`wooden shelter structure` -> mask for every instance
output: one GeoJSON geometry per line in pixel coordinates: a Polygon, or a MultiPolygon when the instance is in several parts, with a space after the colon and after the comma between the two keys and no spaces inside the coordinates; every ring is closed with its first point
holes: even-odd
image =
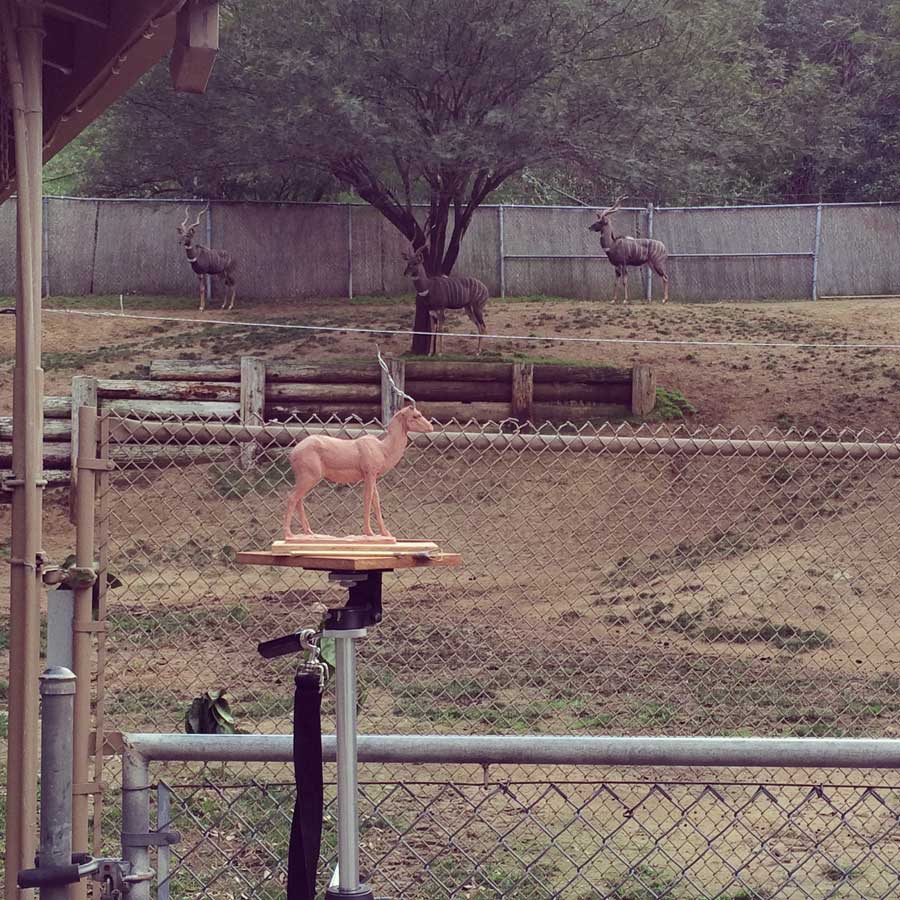
{"type": "MultiPolygon", "coordinates": [[[[10,648],[5,897],[10,900],[32,894],[17,888],[16,872],[33,865],[36,831],[39,648],[42,577],[42,425],[41,312],[42,164],[66,145],[171,50],[170,67],[175,90],[203,92],[218,48],[218,2],[209,0],[0,0],[0,202],[16,194],[17,241],[16,344],[13,415],[13,465],[6,486],[13,498],[10,607],[10,648]]],[[[73,848],[76,853],[88,850],[88,797],[98,790],[75,766],[73,796],[73,848]]],[[[75,757],[90,738],[79,708],[90,716],[89,671],[82,671],[77,695],[75,745],[75,757]]],[[[88,626],[76,611],[75,632],[88,626]]],[[[78,896],[84,889],[74,885],[70,896],[78,896]]],[[[90,561],[92,548],[81,548],[90,561]]]]}

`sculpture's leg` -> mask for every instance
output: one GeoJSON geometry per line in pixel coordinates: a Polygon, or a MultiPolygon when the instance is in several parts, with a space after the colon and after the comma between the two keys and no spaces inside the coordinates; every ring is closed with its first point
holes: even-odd
{"type": "Polygon", "coordinates": [[[365,479],[364,498],[364,524],[363,533],[367,536],[375,536],[371,526],[370,522],[375,486],[375,480],[374,476],[366,475],[365,479]]]}
{"type": "Polygon", "coordinates": [[[385,537],[392,537],[392,536],[384,524],[380,507],[380,497],[378,492],[377,483],[373,481],[373,491],[374,507],[376,519],[379,529],[381,535],[385,537]]]}
{"type": "Polygon", "coordinates": [[[619,270],[617,266],[615,272],[615,281],[614,286],[613,305],[617,302],[618,298],[619,280],[619,270]]]}
{"type": "Polygon", "coordinates": [[[627,290],[628,282],[628,277],[627,268],[625,268],[623,272],[624,296],[624,303],[627,304],[628,302],[628,288],[627,290]]]}
{"type": "Polygon", "coordinates": [[[292,529],[293,516],[297,505],[298,499],[297,492],[293,491],[289,496],[283,524],[283,534],[285,540],[291,540],[294,536],[292,529]]]}
{"type": "Polygon", "coordinates": [[[664,284],[664,294],[662,302],[667,303],[669,295],[669,277],[665,274],[661,276],[664,284]]]}
{"type": "Polygon", "coordinates": [[[285,539],[288,540],[293,537],[291,528],[292,520],[295,510],[299,517],[303,533],[307,535],[313,534],[304,509],[303,499],[316,484],[321,480],[322,476],[320,467],[316,466],[316,460],[312,460],[312,471],[308,459],[299,464],[292,458],[292,463],[295,479],[295,485],[289,499],[284,522],[285,539]]]}
{"type": "Polygon", "coordinates": [[[199,278],[200,298],[199,311],[205,311],[205,297],[206,293],[205,286],[205,280],[204,276],[200,275],[199,278]]]}
{"type": "Polygon", "coordinates": [[[229,310],[233,310],[235,302],[236,296],[236,283],[232,280],[231,289],[231,300],[229,306],[229,310]]]}

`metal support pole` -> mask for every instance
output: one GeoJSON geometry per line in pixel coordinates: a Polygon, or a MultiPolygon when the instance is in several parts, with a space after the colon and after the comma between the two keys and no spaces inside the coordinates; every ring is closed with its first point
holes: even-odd
{"type": "Polygon", "coordinates": [[[340,865],[339,890],[344,893],[356,891],[359,887],[359,861],[357,760],[356,669],[355,639],[366,634],[365,628],[358,631],[335,633],[336,667],[336,715],[338,834],[338,857],[340,865]]]}
{"type": "Polygon", "coordinates": [[[50,244],[49,239],[49,197],[42,197],[42,296],[49,297],[50,293],[50,265],[49,248],[50,244]]]}
{"type": "MultiPolygon", "coordinates": [[[[213,238],[212,215],[212,210],[211,201],[207,201],[208,206],[205,231],[206,231],[206,244],[208,248],[212,247],[213,238]]],[[[207,301],[211,300],[213,296],[213,282],[211,274],[204,275],[206,282],[206,291],[207,301]]]]}
{"type": "MultiPolygon", "coordinates": [[[[653,240],[653,224],[654,208],[651,202],[647,208],[647,238],[653,240]]],[[[646,269],[647,282],[646,283],[646,302],[652,302],[652,271],[649,266],[646,269]]]]}
{"type": "MultiPolygon", "coordinates": [[[[75,614],[73,626],[73,661],[76,678],[73,774],[74,779],[73,820],[73,845],[76,853],[88,853],[88,792],[92,790],[89,784],[89,763],[91,720],[91,695],[93,612],[93,578],[89,577],[94,565],[94,544],[95,462],[97,446],[97,412],[95,407],[83,406],[78,408],[79,445],[77,462],[78,474],[76,489],[76,566],[88,576],[79,580],[75,590],[74,602],[75,614]]],[[[84,885],[72,885],[69,896],[73,899],[85,896],[84,885]]]]}
{"type": "MultiPolygon", "coordinates": [[[[72,736],[76,677],[68,668],[54,666],[45,670],[40,677],[41,712],[41,799],[40,822],[40,868],[70,866],[72,862],[72,736]]],[[[67,900],[68,884],[41,887],[41,900],[67,900]]]]}
{"type": "Polygon", "coordinates": [[[353,298],[353,205],[348,203],[347,208],[347,283],[348,300],[353,298]]]}
{"type": "Polygon", "coordinates": [[[498,206],[498,237],[499,271],[500,297],[504,298],[506,294],[505,252],[504,215],[504,208],[502,204],[498,206]]]}
{"type": "Polygon", "coordinates": [[[30,0],[16,4],[10,0],[0,0],[0,22],[12,102],[16,167],[17,267],[16,308],[16,359],[14,372],[12,477],[7,484],[12,488],[12,550],[10,562],[10,671],[6,833],[6,900],[32,896],[29,892],[20,892],[12,873],[32,866],[35,846],[38,743],[37,728],[38,706],[40,611],[40,581],[42,457],[42,372],[40,362],[43,113],[42,108],[42,4],[30,0]]]}
{"type": "MultiPolygon", "coordinates": [[[[169,900],[170,894],[170,860],[171,852],[169,844],[163,843],[157,849],[157,900],[169,900]]],[[[164,782],[160,781],[157,787],[157,832],[167,832],[171,825],[171,792],[169,786],[164,782]]]]}
{"type": "Polygon", "coordinates": [[[150,791],[149,760],[127,744],[123,755],[122,786],[122,847],[123,857],[130,865],[128,900],[151,900],[150,883],[152,876],[149,848],[150,836],[150,791]]]}
{"type": "Polygon", "coordinates": [[[812,285],[811,294],[812,300],[818,300],[818,267],[820,247],[823,206],[822,202],[818,202],[816,209],[815,229],[813,259],[812,285]]]}

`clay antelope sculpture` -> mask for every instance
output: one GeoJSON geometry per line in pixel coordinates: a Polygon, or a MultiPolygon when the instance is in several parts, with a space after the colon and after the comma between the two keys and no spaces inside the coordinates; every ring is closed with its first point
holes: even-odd
{"type": "Polygon", "coordinates": [[[406,264],[404,275],[412,277],[417,296],[424,299],[428,306],[432,333],[429,349],[429,355],[442,352],[446,309],[463,309],[475,325],[478,332],[477,355],[481,353],[482,336],[486,331],[484,311],[489,295],[487,287],[477,278],[466,276],[428,276],[424,264],[425,247],[416,251],[410,244],[410,251],[400,253],[406,264]]]}
{"type": "Polygon", "coordinates": [[[666,272],[667,251],[665,246],[661,241],[650,239],[641,239],[625,236],[616,236],[613,231],[610,220],[611,215],[621,208],[624,196],[617,199],[613,206],[602,211],[597,217],[598,221],[591,225],[589,230],[600,233],[601,246],[610,262],[615,268],[616,278],[613,302],[617,301],[620,277],[624,283],[624,302],[628,303],[628,267],[639,267],[647,265],[662,279],[664,286],[663,304],[667,302],[669,290],[669,279],[666,272]]]}
{"type": "Polygon", "coordinates": [[[313,534],[304,509],[303,500],[310,490],[323,479],[339,484],[364,483],[364,536],[344,538],[340,540],[378,540],[391,542],[395,540],[386,527],[382,517],[376,479],[396,466],[404,454],[410,432],[430,433],[434,427],[414,405],[406,405],[391,418],[384,436],[366,435],[353,439],[337,438],[325,435],[310,435],[299,442],[290,453],[289,458],[295,478],[295,486],[289,498],[284,521],[284,537],[285,541],[321,540],[332,536],[313,534]],[[294,535],[292,525],[295,512],[299,514],[303,535],[294,535]],[[373,506],[380,535],[374,535],[370,520],[373,506]]]}
{"type": "Polygon", "coordinates": [[[233,309],[235,300],[236,287],[234,273],[236,266],[236,259],[226,251],[209,249],[193,241],[194,232],[199,225],[202,217],[209,209],[208,202],[193,224],[187,224],[191,212],[187,207],[185,220],[176,229],[186,252],[187,258],[199,280],[200,292],[200,311],[205,310],[206,292],[206,275],[223,277],[226,289],[221,309],[233,309]]]}

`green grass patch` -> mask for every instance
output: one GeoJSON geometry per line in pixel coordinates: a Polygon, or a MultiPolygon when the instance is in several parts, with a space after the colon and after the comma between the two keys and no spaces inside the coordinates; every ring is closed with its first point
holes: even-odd
{"type": "MultiPolygon", "coordinates": [[[[197,309],[199,303],[199,295],[195,297],[160,295],[143,295],[125,294],[122,299],[126,312],[142,309],[160,310],[158,309],[175,310],[197,309]]],[[[42,306],[49,309],[63,309],[120,310],[120,294],[115,294],[101,295],[71,296],[61,295],[44,298],[42,306]]]]}
{"type": "Polygon", "coordinates": [[[180,639],[190,636],[191,642],[229,636],[247,624],[250,619],[250,611],[241,604],[234,604],[220,610],[190,609],[160,609],[138,610],[118,609],[111,611],[107,618],[110,631],[118,640],[125,639],[131,646],[144,647],[162,647],[180,643],[180,639]]]}
{"type": "Polygon", "coordinates": [[[766,620],[759,620],[743,625],[710,625],[702,630],[702,636],[710,642],[725,641],[730,643],[743,644],[759,641],[769,643],[777,648],[795,652],[805,652],[832,646],[833,641],[828,634],[818,629],[806,629],[786,623],[776,623],[766,620]]]}
{"type": "MultiPolygon", "coordinates": [[[[476,864],[473,871],[473,860],[465,855],[446,854],[440,856],[425,869],[429,879],[416,894],[424,900],[446,900],[449,888],[450,896],[458,897],[464,896],[470,900],[494,900],[498,897],[508,897],[517,900],[548,900],[556,895],[553,886],[559,875],[559,868],[543,861],[526,865],[497,863],[489,861],[485,864],[476,864]]],[[[513,848],[515,852],[524,852],[526,848],[513,848]]]]}
{"type": "Polygon", "coordinates": [[[656,392],[656,403],[648,419],[663,421],[682,419],[687,415],[696,412],[696,408],[683,394],[680,390],[657,387],[656,392]]]}

